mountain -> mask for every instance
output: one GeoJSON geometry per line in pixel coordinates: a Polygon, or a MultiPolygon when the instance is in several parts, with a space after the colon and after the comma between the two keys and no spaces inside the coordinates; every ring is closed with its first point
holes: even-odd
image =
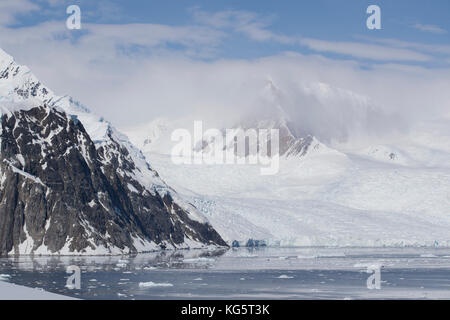
{"type": "MultiPolygon", "coordinates": [[[[245,133],[255,130],[257,134],[262,130],[277,129],[279,134],[279,153],[281,157],[304,157],[311,147],[320,148],[325,147],[319,139],[310,131],[304,128],[290,117],[284,106],[289,104],[283,91],[276,85],[272,79],[268,78],[261,94],[261,99],[257,117],[253,112],[241,115],[240,120],[234,123],[230,129],[239,130],[245,133]]],[[[194,124],[195,118],[181,118],[177,119],[157,118],[147,123],[123,129],[129,139],[145,153],[153,153],[170,155],[173,147],[177,144],[171,138],[171,133],[178,128],[186,129],[194,137],[194,124]]],[[[244,154],[240,154],[235,144],[239,134],[235,133],[228,138],[234,141],[223,147],[227,152],[231,152],[240,157],[248,157],[251,150],[261,150],[260,139],[252,140],[247,137],[244,154]]],[[[193,153],[202,153],[204,157],[213,149],[215,138],[205,136],[203,141],[194,141],[192,148],[193,153]]],[[[223,141],[226,141],[227,128],[218,128],[222,133],[223,141]]],[[[266,135],[269,146],[271,141],[270,132],[266,135]]],[[[204,133],[209,129],[206,124],[202,124],[204,133]]],[[[268,152],[270,156],[270,145],[268,152]]],[[[351,95],[352,100],[355,95],[351,95]]]]}
{"type": "Polygon", "coordinates": [[[193,125],[187,121],[184,123],[178,123],[178,121],[171,120],[167,118],[157,118],[147,123],[126,128],[126,135],[134,145],[144,152],[155,152],[163,154],[170,154],[173,143],[171,140],[171,133],[174,129],[184,127],[184,126],[193,125]]]}
{"type": "MultiPolygon", "coordinates": [[[[178,128],[182,128],[188,130],[193,134],[193,121],[186,119],[177,119],[157,118],[147,124],[137,126],[125,129],[126,134],[132,143],[145,153],[154,153],[170,155],[173,147],[176,143],[171,140],[171,132],[178,128]]],[[[308,134],[298,134],[285,119],[280,119],[274,120],[269,119],[265,120],[255,120],[243,121],[235,125],[232,129],[241,129],[245,131],[252,129],[258,130],[262,129],[266,130],[275,129],[279,130],[279,152],[281,156],[291,157],[294,156],[303,156],[307,153],[310,146],[314,144],[321,144],[316,138],[308,134]]],[[[192,152],[203,152],[207,153],[208,149],[212,147],[213,141],[209,140],[204,140],[192,146],[192,152]]],[[[237,150],[233,143],[226,146],[225,150],[233,150],[234,154],[238,154],[237,150]]],[[[249,141],[246,141],[246,154],[240,156],[248,156],[249,149],[253,149],[249,145],[249,141]]],[[[226,129],[221,129],[222,134],[225,142],[226,133],[226,129]]],[[[259,143],[257,143],[256,149],[259,150],[259,143]]],[[[271,141],[269,133],[268,143],[271,141]]],[[[204,128],[205,131],[209,128],[204,128]]]]}
{"type": "MultiPolygon", "coordinates": [[[[316,142],[316,146],[321,144],[314,136],[309,134],[296,132],[294,125],[284,118],[274,118],[276,119],[253,120],[248,120],[242,121],[234,126],[235,129],[239,129],[244,132],[248,132],[255,129],[258,134],[260,130],[270,130],[274,129],[278,131],[278,151],[280,156],[291,157],[299,156],[300,157],[306,155],[306,154],[313,143],[316,142]]],[[[239,156],[243,156],[248,157],[252,149],[258,152],[261,150],[261,141],[256,141],[256,146],[251,146],[250,138],[246,142],[245,154],[240,154],[236,145],[236,142],[239,138],[237,134],[233,136],[234,143],[229,144],[226,148],[239,156]]],[[[267,140],[266,143],[270,146],[272,142],[272,138],[269,131],[265,136],[267,140]]],[[[203,149],[207,149],[209,146],[209,142],[205,142],[203,145],[203,149]]],[[[271,155],[270,148],[269,146],[268,154],[271,155]]]]}
{"type": "MultiPolygon", "coordinates": [[[[290,98],[271,81],[263,90],[265,94],[264,112],[253,117],[243,114],[241,120],[236,122],[235,128],[250,129],[265,129],[274,128],[280,130],[280,155],[279,172],[274,175],[261,175],[258,164],[213,165],[174,164],[170,160],[170,134],[174,128],[192,129],[193,122],[177,120],[159,120],[127,133],[133,141],[144,142],[151,132],[158,132],[148,139],[144,153],[165,180],[177,189],[184,198],[191,202],[206,216],[217,231],[229,242],[247,243],[249,239],[262,240],[267,245],[294,246],[450,246],[450,161],[450,116],[424,120],[410,127],[409,131],[378,139],[370,139],[365,136],[362,142],[343,139],[366,129],[370,131],[371,121],[384,121],[387,129],[391,121],[371,107],[369,100],[350,91],[333,87],[323,83],[312,83],[298,89],[311,99],[299,99],[300,103],[310,102],[323,113],[329,110],[338,116],[335,123],[320,122],[313,127],[307,119],[315,111],[305,105],[298,105],[304,117],[289,116],[295,105],[289,105],[290,98]],[[333,111],[335,100],[351,115],[341,117],[355,123],[339,123],[338,111],[333,111]],[[329,141],[330,133],[336,133],[336,142],[329,141]]],[[[201,150],[207,150],[209,141],[203,141],[201,150]]]]}
{"type": "Polygon", "coordinates": [[[208,245],[227,246],[221,237],[195,207],[186,202],[160,178],[158,174],[148,163],[142,153],[131,144],[128,139],[102,118],[91,113],[88,109],[69,97],[58,97],[37,79],[28,68],[17,64],[12,57],[0,50],[0,111],[1,119],[0,144],[0,255],[11,254],[114,254],[142,252],[162,249],[203,247],[208,245]]]}

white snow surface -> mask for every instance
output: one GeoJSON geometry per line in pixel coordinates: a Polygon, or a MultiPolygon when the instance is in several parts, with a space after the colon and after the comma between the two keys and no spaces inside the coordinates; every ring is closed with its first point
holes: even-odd
{"type": "Polygon", "coordinates": [[[31,288],[10,283],[4,281],[0,279],[0,300],[76,300],[76,299],[69,297],[61,295],[48,292],[38,288],[31,288]]]}
{"type": "Polygon", "coordinates": [[[234,240],[245,241],[250,238],[264,240],[270,245],[283,246],[450,246],[450,119],[441,118],[423,123],[411,129],[409,133],[385,143],[361,146],[338,145],[328,146],[315,140],[305,157],[281,157],[279,174],[271,176],[261,176],[258,165],[205,165],[173,164],[169,155],[153,151],[144,154],[164,179],[207,216],[215,229],[230,243],[234,240]]]}

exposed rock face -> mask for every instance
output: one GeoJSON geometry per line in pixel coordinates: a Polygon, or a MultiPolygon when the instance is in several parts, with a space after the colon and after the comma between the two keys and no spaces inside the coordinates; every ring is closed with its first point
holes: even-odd
{"type": "Polygon", "coordinates": [[[225,245],[219,235],[207,224],[193,220],[172,198],[170,194],[153,190],[153,194],[126,173],[136,169],[135,165],[128,156],[128,151],[118,143],[109,147],[96,148],[79,120],[51,107],[38,107],[25,111],[16,111],[12,116],[4,115],[1,122],[1,139],[0,170],[1,174],[0,203],[0,254],[27,252],[32,252],[44,245],[49,252],[93,252],[98,248],[117,248],[124,251],[136,252],[146,244],[153,243],[163,248],[167,246],[177,247],[185,243],[185,237],[194,241],[206,244],[225,245]],[[24,243],[31,248],[19,249],[24,243]]]}
{"type": "MultiPolygon", "coordinates": [[[[278,130],[279,138],[278,145],[279,143],[279,155],[288,157],[293,156],[304,156],[308,151],[315,137],[305,133],[298,133],[293,128],[290,123],[282,118],[275,120],[264,120],[245,122],[238,127],[245,131],[253,129],[258,130],[262,129],[267,130],[273,129],[278,130]]],[[[271,140],[269,136],[267,142],[270,146],[271,140]]],[[[258,143],[257,149],[261,148],[258,143]]],[[[270,155],[270,148],[269,151],[269,156],[270,155]]]]}
{"type": "Polygon", "coordinates": [[[141,252],[169,248],[200,247],[206,245],[226,246],[225,242],[193,206],[183,202],[174,191],[167,186],[136,149],[108,123],[96,117],[70,99],[56,96],[23,67],[0,57],[0,83],[10,91],[0,93],[9,103],[0,102],[1,120],[0,144],[0,254],[115,254],[141,252]]]}
{"type": "MultiPolygon", "coordinates": [[[[260,152],[262,147],[259,138],[259,130],[263,130],[268,133],[265,135],[267,147],[266,146],[267,155],[271,156],[272,154],[270,147],[273,142],[272,137],[269,130],[273,129],[278,131],[278,152],[280,156],[291,157],[301,157],[306,155],[312,144],[316,142],[313,136],[303,133],[296,133],[291,127],[288,121],[282,119],[274,120],[244,121],[234,127],[234,130],[239,129],[243,136],[234,135],[234,139],[230,139],[232,142],[227,145],[225,149],[229,150],[238,156],[245,157],[255,154],[250,151],[260,152]],[[242,154],[238,149],[236,141],[240,139],[245,139],[245,147],[242,154]],[[249,138],[252,136],[257,138],[249,138]]],[[[214,139],[209,140],[204,140],[193,150],[197,152],[202,151],[207,152],[213,148],[214,139]]],[[[226,141],[226,130],[222,130],[223,140],[226,141]]]]}

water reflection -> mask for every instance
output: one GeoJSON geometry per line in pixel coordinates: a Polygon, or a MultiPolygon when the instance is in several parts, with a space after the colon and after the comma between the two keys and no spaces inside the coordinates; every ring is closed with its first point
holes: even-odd
{"type": "Polygon", "coordinates": [[[120,256],[27,256],[0,258],[0,274],[8,275],[7,281],[21,285],[42,288],[47,291],[85,299],[209,299],[213,298],[228,299],[279,298],[287,299],[336,298],[431,298],[450,298],[450,248],[269,248],[234,248],[227,250],[192,250],[166,251],[144,254],[120,256]],[[382,290],[367,290],[366,283],[368,275],[364,266],[375,264],[383,266],[381,274],[382,290]],[[66,287],[67,274],[66,268],[73,265],[81,268],[81,290],[72,290],[66,287]]]}
{"type": "Polygon", "coordinates": [[[80,267],[84,271],[116,271],[124,269],[143,270],[150,270],[155,268],[164,269],[209,268],[218,258],[226,253],[227,249],[213,249],[211,250],[191,250],[163,251],[151,253],[117,256],[16,256],[0,258],[0,266],[3,268],[12,268],[23,271],[28,271],[65,270],[68,266],[75,265],[80,267]]]}

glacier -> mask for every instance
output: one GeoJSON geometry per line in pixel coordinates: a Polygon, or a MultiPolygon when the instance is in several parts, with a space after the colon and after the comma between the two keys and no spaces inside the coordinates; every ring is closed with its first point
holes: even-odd
{"type": "MultiPolygon", "coordinates": [[[[170,132],[177,128],[189,129],[192,125],[192,118],[180,119],[158,118],[146,124],[122,129],[144,153],[165,180],[172,185],[189,201],[202,211],[229,244],[236,240],[244,244],[248,239],[259,239],[271,246],[358,246],[371,247],[394,246],[450,246],[450,118],[448,114],[439,118],[427,119],[417,123],[406,132],[383,139],[359,141],[322,141],[299,128],[300,135],[295,135],[295,122],[288,127],[289,116],[284,112],[279,90],[272,81],[264,92],[269,104],[273,106],[272,118],[258,119],[256,115],[251,122],[244,119],[237,127],[273,127],[275,122],[288,143],[280,160],[280,172],[273,176],[260,176],[258,165],[188,165],[171,163],[169,154],[174,143],[170,139],[170,132]],[[302,147],[292,152],[296,144],[302,147]]],[[[363,109],[371,110],[370,99],[323,83],[312,83],[300,89],[325,105],[336,99],[363,114],[363,109]]]]}

